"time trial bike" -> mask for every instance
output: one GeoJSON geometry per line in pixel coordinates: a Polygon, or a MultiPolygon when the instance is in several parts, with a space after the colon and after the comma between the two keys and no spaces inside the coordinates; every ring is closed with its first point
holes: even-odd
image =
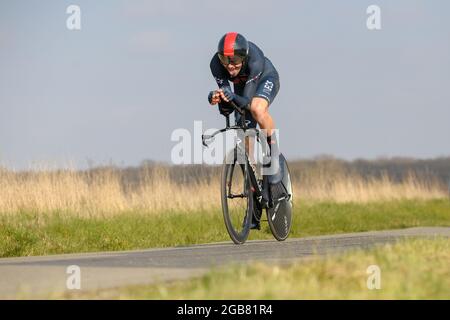
{"type": "Polygon", "coordinates": [[[284,156],[280,152],[279,159],[279,167],[282,177],[280,183],[273,185],[269,183],[268,175],[264,174],[264,161],[257,163],[250,161],[251,155],[248,145],[251,137],[261,148],[262,159],[267,159],[269,151],[266,141],[264,132],[260,129],[248,128],[245,120],[246,111],[232,102],[232,106],[241,117],[235,117],[235,125],[230,126],[230,116],[226,115],[226,127],[209,135],[202,134],[202,142],[204,146],[208,147],[217,134],[233,130],[237,132],[235,147],[227,153],[224,160],[221,177],[221,195],[223,215],[226,227],[230,237],[235,244],[243,244],[248,238],[251,227],[254,222],[260,223],[263,210],[266,210],[267,222],[274,237],[279,241],[285,240],[288,236],[291,228],[293,209],[293,191],[288,164],[284,156]]]}

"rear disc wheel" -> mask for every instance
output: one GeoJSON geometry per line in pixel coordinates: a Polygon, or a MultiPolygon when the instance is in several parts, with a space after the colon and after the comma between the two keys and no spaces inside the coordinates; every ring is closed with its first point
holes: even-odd
{"type": "Polygon", "coordinates": [[[280,163],[282,164],[283,178],[279,184],[270,186],[270,194],[273,200],[273,207],[266,209],[269,226],[274,237],[279,241],[284,241],[288,236],[290,232],[292,220],[293,193],[290,174],[288,166],[284,156],[280,153],[280,163]]]}

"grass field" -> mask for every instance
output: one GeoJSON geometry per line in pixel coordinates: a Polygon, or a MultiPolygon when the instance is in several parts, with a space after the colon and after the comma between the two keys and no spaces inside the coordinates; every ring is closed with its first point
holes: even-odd
{"type": "Polygon", "coordinates": [[[137,286],[96,291],[80,294],[72,294],[54,298],[67,298],[84,299],[88,298],[107,299],[275,299],[450,299],[450,239],[437,238],[433,240],[415,239],[402,241],[393,245],[386,245],[366,251],[350,252],[342,255],[311,259],[286,266],[279,266],[257,263],[244,266],[228,266],[211,271],[203,277],[191,280],[145,286],[137,286]],[[380,289],[369,290],[367,284],[369,275],[367,270],[370,265],[378,265],[380,272],[380,289]]]}
{"type": "MultiPolygon", "coordinates": [[[[0,168],[0,216],[11,215],[19,215],[23,212],[32,212],[46,215],[51,212],[78,217],[109,217],[126,212],[142,212],[146,214],[173,211],[181,213],[189,213],[193,211],[210,211],[220,208],[220,168],[210,169],[210,174],[194,173],[186,177],[184,171],[178,172],[178,168],[155,166],[140,171],[135,179],[127,178],[121,170],[108,168],[85,172],[73,170],[46,170],[23,172],[16,172],[0,168]]],[[[296,199],[305,202],[367,203],[411,199],[415,200],[448,199],[447,188],[432,178],[422,179],[410,172],[399,182],[383,173],[378,177],[366,177],[331,166],[325,165],[306,172],[293,172],[293,187],[296,199]]]]}
{"type": "MultiPolygon", "coordinates": [[[[9,257],[84,252],[110,251],[179,246],[230,240],[225,228],[220,207],[219,176],[216,169],[208,169],[210,173],[186,173],[182,168],[156,167],[139,171],[137,176],[129,178],[119,170],[109,168],[83,172],[72,170],[43,170],[23,172],[0,169],[0,257],[9,257]]],[[[65,296],[61,298],[235,299],[300,299],[331,298],[346,299],[449,298],[449,240],[414,240],[365,252],[357,252],[317,259],[282,267],[258,263],[248,266],[232,266],[213,270],[202,278],[184,282],[125,288],[88,293],[82,296],[65,296]],[[382,273],[382,290],[368,290],[366,286],[366,268],[373,264],[379,265],[382,273]]],[[[314,166],[310,171],[293,173],[294,195],[294,215],[290,237],[296,237],[425,226],[450,226],[450,202],[446,187],[432,179],[423,179],[411,172],[399,180],[384,174],[377,176],[364,176],[341,170],[332,164],[324,166],[314,166]]],[[[251,231],[250,239],[273,239],[267,224],[263,222],[261,231],[251,231]]]]}
{"type": "MultiPolygon", "coordinates": [[[[19,214],[0,216],[0,257],[22,256],[82,252],[124,250],[157,247],[179,246],[220,241],[230,241],[224,225],[221,210],[216,209],[209,211],[192,211],[187,214],[168,211],[159,213],[125,212],[108,217],[79,217],[64,213],[47,214],[23,212],[19,214]]],[[[358,203],[314,202],[296,202],[292,229],[290,237],[299,237],[317,235],[401,228],[420,226],[450,226],[450,201],[443,199],[434,200],[398,200],[386,202],[358,203]]],[[[273,239],[268,226],[264,221],[262,231],[251,231],[250,239],[273,239]]]]}
{"type": "MultiPolygon", "coordinates": [[[[48,170],[17,172],[0,168],[0,257],[134,249],[175,246],[230,240],[224,226],[220,205],[219,176],[214,168],[208,176],[198,172],[188,177],[176,168],[156,166],[141,171],[136,179],[126,179],[121,171],[109,168],[86,172],[71,170],[48,170]]],[[[400,228],[419,226],[450,226],[450,202],[445,188],[431,179],[423,180],[409,172],[400,182],[385,175],[375,178],[342,171],[333,166],[319,167],[300,175],[294,173],[294,218],[291,237],[400,228]]],[[[263,223],[263,230],[250,234],[250,239],[272,239],[267,223],[263,223]]]]}

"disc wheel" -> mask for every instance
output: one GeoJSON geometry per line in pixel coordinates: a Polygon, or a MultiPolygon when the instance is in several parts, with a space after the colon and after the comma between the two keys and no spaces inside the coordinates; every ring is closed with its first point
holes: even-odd
{"type": "Polygon", "coordinates": [[[273,200],[273,207],[266,209],[268,221],[270,229],[274,237],[279,241],[284,241],[288,236],[290,232],[292,221],[293,193],[290,174],[287,162],[282,154],[280,154],[280,161],[283,172],[283,178],[281,183],[270,187],[270,194],[273,200]],[[285,199],[278,200],[283,197],[285,199]]]}

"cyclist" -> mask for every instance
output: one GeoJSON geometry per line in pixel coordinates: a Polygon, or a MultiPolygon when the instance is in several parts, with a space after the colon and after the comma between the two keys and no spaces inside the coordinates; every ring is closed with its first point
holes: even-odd
{"type": "MultiPolygon", "coordinates": [[[[208,100],[211,105],[219,104],[220,113],[227,116],[235,109],[229,104],[230,100],[246,110],[246,119],[249,120],[248,127],[255,128],[257,124],[266,132],[267,140],[272,158],[268,166],[274,169],[274,174],[269,175],[269,183],[274,184],[280,183],[282,177],[279,169],[278,148],[274,132],[275,127],[273,119],[268,111],[269,106],[274,100],[279,90],[280,85],[278,72],[260,48],[240,34],[235,32],[228,32],[220,39],[217,51],[212,58],[210,65],[211,72],[220,89],[209,92],[208,100]],[[233,83],[234,93],[229,85],[233,83]]],[[[259,222],[254,220],[251,227],[259,229],[259,222]]],[[[240,114],[235,112],[235,116],[239,119],[240,114]]]]}

